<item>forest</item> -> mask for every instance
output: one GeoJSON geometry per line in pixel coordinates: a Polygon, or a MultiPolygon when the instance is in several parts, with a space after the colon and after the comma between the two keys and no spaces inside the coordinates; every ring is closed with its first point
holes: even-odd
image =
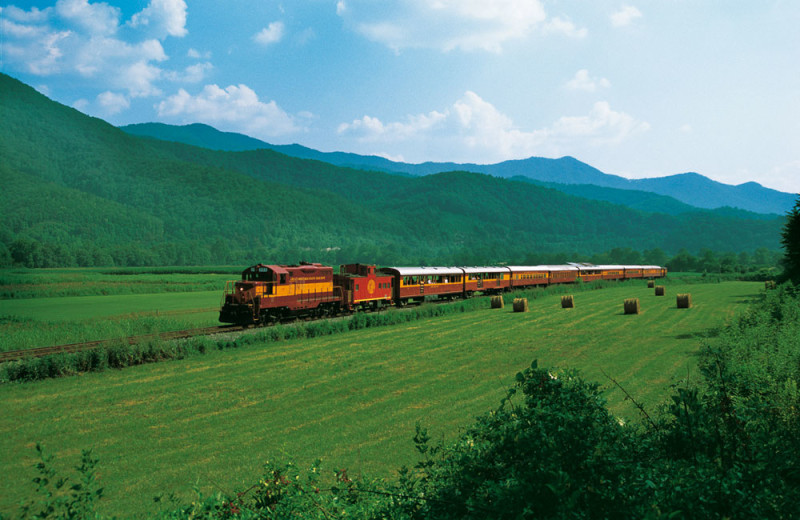
{"type": "Polygon", "coordinates": [[[0,175],[4,188],[0,209],[0,266],[45,267],[191,265],[247,265],[258,262],[291,263],[306,259],[334,265],[347,262],[424,265],[447,264],[531,263],[557,257],[577,261],[612,255],[615,250],[637,251],[644,261],[647,251],[663,251],[655,257],[669,259],[685,251],[700,257],[711,251],[722,271],[733,254],[737,264],[768,265],[779,247],[779,234],[785,218],[736,212],[696,210],[678,214],[654,213],[566,194],[546,187],[474,173],[448,172],[417,178],[338,167],[318,161],[294,158],[269,150],[224,152],[129,135],[111,125],[54,102],[9,76],[0,75],[0,175]]]}

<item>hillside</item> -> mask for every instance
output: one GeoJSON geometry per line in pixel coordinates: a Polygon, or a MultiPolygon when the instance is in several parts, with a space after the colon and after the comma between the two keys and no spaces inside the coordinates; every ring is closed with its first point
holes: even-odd
{"type": "Polygon", "coordinates": [[[619,176],[607,174],[572,157],[553,159],[535,157],[519,160],[512,160],[490,165],[428,162],[420,164],[411,164],[393,161],[380,157],[338,152],[322,152],[299,145],[274,145],[241,134],[222,132],[203,124],[176,126],[157,123],[145,123],[121,127],[124,131],[136,135],[189,144],[215,150],[239,151],[261,149],[271,149],[294,157],[319,160],[340,166],[420,176],[457,170],[488,174],[499,177],[525,179],[546,183],[551,187],[567,193],[576,193],[572,185],[586,185],[580,189],[580,196],[600,200],[611,200],[638,209],[638,203],[628,205],[628,201],[641,197],[637,192],[648,192],[675,199],[676,203],[660,199],[659,207],[670,208],[665,212],[673,214],[691,209],[684,206],[708,209],[731,207],[757,213],[783,215],[792,208],[796,196],[766,188],[754,182],[733,186],[717,182],[696,173],[685,173],[659,178],[630,180],[619,176]],[[609,189],[631,191],[636,193],[613,193],[609,189]],[[593,191],[589,186],[599,187],[593,191]]]}
{"type": "Polygon", "coordinates": [[[9,76],[0,75],[0,173],[5,188],[0,207],[0,260],[34,266],[79,265],[166,265],[272,262],[294,262],[303,259],[327,262],[443,263],[532,262],[547,254],[565,252],[580,257],[618,247],[644,249],[748,251],[761,247],[777,250],[782,218],[755,220],[700,211],[673,216],[635,211],[617,205],[575,197],[544,187],[467,172],[449,172],[418,178],[338,167],[324,162],[294,158],[271,150],[225,152],[129,135],[111,125],[54,102],[9,76]]]}

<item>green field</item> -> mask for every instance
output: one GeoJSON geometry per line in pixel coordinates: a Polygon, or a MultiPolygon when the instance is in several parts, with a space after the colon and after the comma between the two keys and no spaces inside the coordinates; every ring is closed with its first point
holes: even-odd
{"type": "Polygon", "coordinates": [[[8,269],[0,270],[0,351],[14,350],[113,338],[216,325],[225,280],[237,278],[234,273],[219,274],[227,268],[146,268],[105,269],[95,268],[42,270],[8,269]]]}
{"type": "Polygon", "coordinates": [[[530,313],[512,313],[510,307],[454,314],[390,327],[367,329],[326,337],[249,346],[181,360],[32,383],[0,385],[0,461],[7,477],[0,481],[0,512],[15,512],[16,504],[31,497],[35,443],[41,441],[65,468],[74,466],[82,448],[92,448],[100,459],[99,478],[107,493],[100,510],[121,515],[154,511],[153,496],[170,490],[187,499],[195,482],[205,491],[240,489],[254,482],[264,461],[276,457],[291,458],[303,464],[321,456],[325,466],[388,476],[401,465],[415,462],[412,438],[417,421],[428,428],[434,438],[451,438],[477,415],[497,406],[516,373],[537,358],[542,366],[579,368],[584,376],[610,387],[606,394],[612,410],[627,421],[638,420],[635,409],[602,373],[608,373],[651,410],[666,399],[670,384],[688,376],[696,380],[695,355],[702,339],[711,335],[761,290],[761,284],[744,282],[682,285],[667,282],[667,297],[657,297],[639,282],[575,294],[576,309],[562,310],[558,294],[530,300],[530,313]],[[635,316],[622,315],[622,300],[631,297],[640,297],[643,313],[635,316]],[[688,310],[676,310],[675,293],[691,292],[694,306],[688,310]]]}

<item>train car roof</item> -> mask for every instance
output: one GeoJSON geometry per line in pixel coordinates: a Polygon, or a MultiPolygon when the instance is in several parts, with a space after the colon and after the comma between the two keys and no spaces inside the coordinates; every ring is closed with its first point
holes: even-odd
{"type": "Polygon", "coordinates": [[[578,267],[571,265],[537,265],[535,266],[507,266],[512,272],[543,271],[579,271],[578,267]]]}
{"type": "Polygon", "coordinates": [[[508,273],[509,269],[506,267],[487,266],[485,267],[461,267],[465,273],[469,274],[478,273],[508,273]]]}
{"type": "Polygon", "coordinates": [[[580,265],[581,270],[599,270],[622,269],[661,269],[661,266],[639,265],[580,265]]]}
{"type": "Polygon", "coordinates": [[[615,269],[613,270],[622,269],[626,267],[622,265],[603,264],[605,265],[579,265],[580,270],[608,270],[615,269]]]}
{"type": "Polygon", "coordinates": [[[463,268],[451,267],[385,267],[380,270],[393,272],[401,276],[416,276],[439,275],[459,275],[464,273],[463,268]]]}

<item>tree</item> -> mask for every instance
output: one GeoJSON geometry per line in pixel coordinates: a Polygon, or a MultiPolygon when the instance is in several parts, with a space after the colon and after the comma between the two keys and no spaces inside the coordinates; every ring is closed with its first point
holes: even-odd
{"type": "Polygon", "coordinates": [[[787,214],[787,220],[782,232],[782,238],[781,242],[785,250],[784,264],[786,277],[796,283],[800,282],[800,196],[795,205],[791,211],[787,214]]]}

